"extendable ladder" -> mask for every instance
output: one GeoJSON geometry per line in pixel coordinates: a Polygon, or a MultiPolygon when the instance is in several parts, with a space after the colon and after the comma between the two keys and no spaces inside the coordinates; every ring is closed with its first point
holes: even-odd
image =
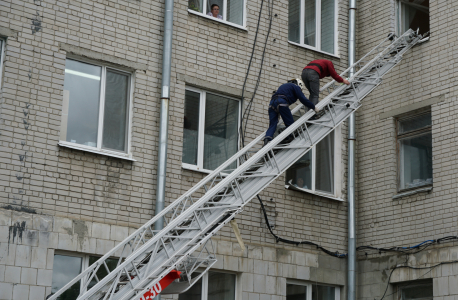
{"type": "MultiPolygon", "coordinates": [[[[210,238],[236,215],[241,212],[246,204],[338,126],[361,106],[361,101],[376,87],[382,82],[382,77],[401,61],[403,54],[421,40],[422,36],[410,29],[400,37],[390,35],[360,60],[342,73],[341,77],[347,77],[352,74],[349,87],[332,80],[320,90],[325,97],[316,107],[325,112],[318,120],[310,120],[315,113],[312,109],[303,113],[300,118],[264,147],[260,147],[264,134],[259,136],[162,211],[49,298],[54,300],[77,283],[80,287],[79,299],[151,299],[157,294],[182,293],[191,287],[216,261],[212,242],[210,238]],[[171,273],[181,273],[181,277],[166,288],[159,283],[171,273]],[[117,267],[111,271],[106,260],[112,261],[114,256],[117,260],[117,267]],[[288,135],[294,135],[294,140],[286,145],[281,143],[288,135]],[[165,226],[162,230],[155,230],[155,224],[164,220],[165,226]],[[107,275],[98,279],[99,270],[103,270],[107,275]],[[229,170],[233,165],[239,165],[236,169],[229,170]]],[[[299,113],[303,106],[299,105],[292,110],[293,114],[299,113]]]]}

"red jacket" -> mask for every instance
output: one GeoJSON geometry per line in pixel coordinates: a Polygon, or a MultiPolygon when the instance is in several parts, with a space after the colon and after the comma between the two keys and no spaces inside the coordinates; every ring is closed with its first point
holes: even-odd
{"type": "Polygon", "coordinates": [[[337,74],[331,61],[323,59],[318,59],[320,60],[315,60],[310,62],[308,66],[307,66],[303,69],[310,69],[314,70],[319,74],[319,78],[321,79],[325,77],[330,76],[338,82],[341,83],[343,82],[343,79],[337,74]],[[321,70],[318,66],[314,65],[310,65],[311,64],[317,64],[321,66],[321,70]]]}

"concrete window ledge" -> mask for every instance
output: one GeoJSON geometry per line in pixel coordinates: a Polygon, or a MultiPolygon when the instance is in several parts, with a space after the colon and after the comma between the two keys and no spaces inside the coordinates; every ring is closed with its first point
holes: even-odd
{"type": "Polygon", "coordinates": [[[416,190],[404,192],[393,196],[392,199],[396,199],[411,195],[413,195],[419,193],[425,192],[429,192],[434,188],[432,187],[425,187],[427,188],[416,189],[416,190]]]}

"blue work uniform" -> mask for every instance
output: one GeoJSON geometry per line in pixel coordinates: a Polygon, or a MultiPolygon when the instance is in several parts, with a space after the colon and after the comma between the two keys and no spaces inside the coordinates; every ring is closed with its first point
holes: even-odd
{"type": "Polygon", "coordinates": [[[307,107],[311,109],[315,109],[315,105],[306,98],[303,93],[301,89],[298,85],[291,83],[287,83],[280,86],[276,92],[272,97],[270,102],[268,111],[269,115],[269,128],[266,133],[265,139],[272,140],[277,127],[278,119],[278,115],[280,115],[287,129],[294,121],[292,114],[288,106],[294,103],[298,100],[307,107]]]}

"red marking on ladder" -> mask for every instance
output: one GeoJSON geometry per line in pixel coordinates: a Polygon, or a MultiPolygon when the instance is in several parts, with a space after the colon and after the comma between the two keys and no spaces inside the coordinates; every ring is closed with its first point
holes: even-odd
{"type": "Polygon", "coordinates": [[[164,289],[169,285],[176,279],[180,277],[181,272],[176,270],[173,270],[163,278],[155,285],[150,288],[144,295],[140,297],[140,300],[152,300],[155,296],[159,295],[162,291],[164,289]]]}

